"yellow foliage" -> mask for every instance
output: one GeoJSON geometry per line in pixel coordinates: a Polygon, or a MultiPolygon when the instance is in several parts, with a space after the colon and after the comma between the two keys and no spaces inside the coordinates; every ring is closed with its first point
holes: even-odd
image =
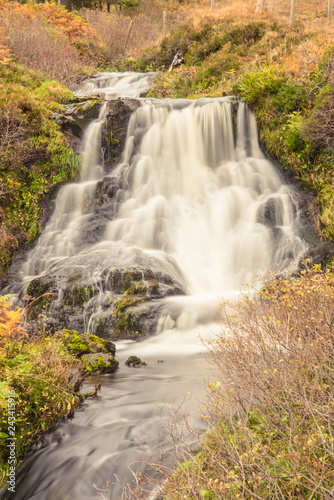
{"type": "Polygon", "coordinates": [[[22,309],[18,308],[14,309],[12,308],[13,304],[6,301],[6,297],[0,297],[0,348],[6,348],[8,341],[26,337],[26,333],[24,329],[23,314],[22,309]]]}

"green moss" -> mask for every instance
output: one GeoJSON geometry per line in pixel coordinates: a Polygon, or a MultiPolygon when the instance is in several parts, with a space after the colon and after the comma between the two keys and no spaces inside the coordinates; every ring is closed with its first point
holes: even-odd
{"type": "Polygon", "coordinates": [[[134,312],[132,311],[127,311],[127,308],[134,306],[144,301],[144,299],[140,299],[136,297],[123,297],[115,303],[116,308],[115,312],[116,318],[116,334],[121,337],[124,336],[128,337],[141,335],[143,332],[142,328],[139,323],[134,312]]]}
{"type": "Polygon", "coordinates": [[[85,356],[82,357],[82,361],[85,367],[85,370],[89,373],[93,373],[98,371],[101,373],[110,373],[116,370],[118,366],[118,362],[113,358],[111,357],[110,356],[106,362],[103,358],[102,355],[98,355],[94,358],[94,362],[89,361],[85,356]]]}
{"type": "Polygon", "coordinates": [[[95,349],[104,353],[110,353],[114,355],[115,355],[116,349],[115,345],[110,341],[106,340],[94,335],[89,335],[88,333],[89,342],[91,346],[95,349]]]}
{"type": "Polygon", "coordinates": [[[93,351],[88,342],[83,339],[75,330],[64,330],[63,335],[64,343],[71,354],[80,357],[84,354],[92,353],[93,351]]]}
{"type": "Polygon", "coordinates": [[[95,291],[95,287],[91,285],[82,286],[84,285],[73,284],[70,289],[66,289],[64,293],[63,300],[64,305],[77,306],[84,307],[87,303],[94,295],[95,291]]]}
{"type": "Polygon", "coordinates": [[[144,364],[142,360],[139,357],[135,356],[130,356],[125,363],[125,365],[131,367],[129,366],[135,367],[144,364]]]}

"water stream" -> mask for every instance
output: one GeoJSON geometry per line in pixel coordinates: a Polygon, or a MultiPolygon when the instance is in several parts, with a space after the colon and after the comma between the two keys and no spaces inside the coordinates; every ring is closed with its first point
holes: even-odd
{"type": "MultiPolygon", "coordinates": [[[[122,484],[132,479],[129,467],[145,471],[149,455],[158,456],[163,442],[168,440],[162,424],[174,399],[181,400],[189,393],[185,408],[193,414],[194,423],[201,429],[201,421],[198,417],[199,399],[204,398],[203,379],[216,376],[208,370],[207,354],[200,337],[210,338],[218,328],[219,302],[222,298],[237,296],[244,285],[253,283],[257,274],[270,268],[277,272],[296,266],[300,253],[306,250],[306,243],[298,236],[298,215],[292,202],[290,188],[282,183],[272,164],[266,159],[259,146],[255,118],[246,106],[230,99],[166,100],[140,98],[147,90],[154,75],[121,74],[100,74],[79,89],[78,95],[99,94],[108,99],[123,96],[138,98],[141,104],[130,119],[123,156],[111,175],[118,181],[113,203],[113,215],[105,220],[97,240],[91,243],[80,237],[89,218],[82,208],[84,198],[94,192],[97,183],[104,175],[100,152],[101,129],[106,117],[106,104],[101,106],[99,118],[88,126],[84,139],[84,159],[80,182],[64,186],[58,194],[55,211],[36,246],[30,253],[21,270],[23,288],[35,277],[44,273],[65,274],[75,266],[88,272],[101,282],[106,267],[117,266],[118,261],[130,266],[144,265],[167,273],[187,294],[163,299],[156,334],[141,342],[117,343],[117,356],[121,366],[114,375],[104,377],[101,398],[87,403],[71,421],[61,424],[55,433],[51,434],[44,446],[25,461],[19,475],[17,500],[96,499],[96,486],[103,487],[110,481],[110,499],[121,499],[121,488],[115,484],[116,476],[122,484]],[[148,362],[146,367],[134,369],[124,367],[124,361],[133,353],[148,362]],[[158,405],[167,401],[161,421],[157,420],[158,405]]],[[[86,329],[90,330],[110,291],[101,286],[99,301],[94,303],[95,310],[86,321],[86,329]]]]}

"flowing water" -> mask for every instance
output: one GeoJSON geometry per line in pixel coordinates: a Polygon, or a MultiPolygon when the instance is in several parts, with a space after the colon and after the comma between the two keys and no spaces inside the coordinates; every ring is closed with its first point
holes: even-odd
{"type": "MultiPolygon", "coordinates": [[[[80,182],[62,187],[58,195],[53,216],[22,268],[22,289],[32,278],[45,273],[67,274],[72,266],[83,269],[100,279],[105,268],[119,262],[130,266],[143,265],[168,273],[187,294],[163,299],[156,335],[139,343],[125,342],[116,344],[120,368],[114,375],[104,377],[101,399],[88,402],[71,421],[60,425],[44,446],[24,462],[19,477],[17,500],[96,499],[95,483],[99,488],[111,481],[110,498],[121,499],[121,491],[115,478],[124,483],[131,479],[129,468],[147,470],[148,455],[157,456],[166,435],[163,429],[172,400],[180,400],[189,392],[185,408],[193,413],[197,427],[201,427],[200,419],[196,418],[197,399],[203,396],[203,378],[215,376],[208,371],[205,349],[199,337],[209,338],[217,328],[215,322],[219,317],[219,301],[223,298],[237,296],[244,285],[253,282],[257,274],[270,268],[277,272],[296,266],[300,253],[306,250],[306,243],[298,236],[298,215],[292,202],[290,188],[282,183],[272,164],[264,156],[259,146],[255,118],[246,106],[230,99],[160,100],[141,98],[140,105],[130,119],[123,156],[111,175],[118,180],[112,214],[104,217],[94,243],[80,237],[90,217],[82,208],[85,197],[90,196],[105,173],[100,148],[101,130],[106,117],[106,104],[101,106],[99,118],[88,127],[84,139],[84,157],[80,182]],[[124,368],[124,362],[130,354],[139,356],[149,364],[141,369],[124,368]],[[167,400],[161,420],[157,420],[157,405],[167,400]]],[[[154,75],[120,74],[100,74],[78,90],[79,95],[102,93],[107,99],[128,95],[138,99],[147,89],[154,75]]],[[[96,315],[110,292],[101,287],[97,309],[84,324],[89,331],[96,315]]]]}

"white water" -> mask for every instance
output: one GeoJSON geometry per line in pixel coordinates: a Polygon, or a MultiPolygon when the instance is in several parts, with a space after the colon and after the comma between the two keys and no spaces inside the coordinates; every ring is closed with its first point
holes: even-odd
{"type": "MultiPolygon", "coordinates": [[[[77,498],[88,500],[96,498],[94,483],[100,486],[115,482],[115,473],[123,483],[132,479],[128,467],[148,470],[142,460],[147,461],[150,454],[157,456],[163,443],[157,433],[167,437],[163,427],[155,419],[158,403],[182,397],[190,391],[193,398],[185,407],[196,415],[197,398],[202,395],[201,380],[209,374],[199,333],[209,339],[218,326],[209,324],[219,316],[219,298],[237,296],[244,283],[252,283],[256,274],[270,267],[277,271],[296,265],[299,253],[307,247],[297,234],[298,219],[291,201],[289,188],[282,184],[273,166],[264,156],[259,148],[255,118],[243,104],[238,107],[236,133],[233,126],[233,103],[226,99],[191,101],[162,101],[143,99],[141,107],[131,117],[124,154],[119,165],[113,174],[128,185],[116,214],[105,227],[97,243],[90,244],[79,237],[88,217],[82,208],[85,197],[90,196],[103,173],[103,159],[98,148],[105,110],[102,106],[99,119],[90,125],[84,137],[84,164],[80,183],[64,186],[58,195],[55,212],[34,250],[30,254],[23,270],[27,281],[40,273],[86,267],[92,274],[99,276],[106,267],[122,261],[129,264],[146,262],[164,270],[187,288],[189,296],[165,298],[157,334],[139,343],[119,343],[116,348],[121,367],[112,377],[105,377],[101,400],[88,402],[86,410],[77,412],[73,421],[62,424],[56,434],[51,435],[50,444],[33,455],[26,461],[18,482],[17,500],[71,500],[77,498]],[[128,355],[138,355],[148,362],[148,366],[137,370],[123,367],[128,355]],[[209,327],[198,330],[197,323],[206,323],[209,327]]],[[[141,76],[125,74],[124,79],[127,89],[130,81],[139,81],[137,90],[130,84],[131,96],[142,93],[141,76]]],[[[115,486],[111,486],[110,499],[121,500],[121,491],[115,486]]],[[[114,75],[117,93],[121,93],[122,75],[114,75]]],[[[104,84],[111,85],[108,76],[104,84]]]]}
{"type": "Polygon", "coordinates": [[[104,97],[109,100],[124,96],[136,98],[146,94],[152,83],[156,73],[129,73],[102,72],[104,73],[99,73],[94,77],[87,80],[81,84],[76,93],[77,97],[82,97],[94,95],[99,95],[104,97]]]}
{"type": "Polygon", "coordinates": [[[299,253],[305,250],[305,245],[296,234],[296,218],[291,201],[289,188],[282,184],[272,165],[264,156],[259,148],[255,118],[243,103],[239,105],[237,116],[237,135],[235,148],[232,119],[232,103],[225,99],[186,101],[181,109],[175,109],[176,102],[170,102],[169,106],[163,106],[159,103],[147,103],[132,116],[123,161],[118,171],[126,170],[126,177],[130,179],[130,188],[116,218],[106,226],[105,240],[119,241],[126,246],[136,246],[148,252],[157,251],[174,259],[186,277],[189,294],[205,293],[222,293],[240,290],[244,284],[252,282],[256,274],[271,267],[275,272],[296,264],[299,253]],[[274,219],[271,224],[276,228],[277,239],[273,238],[273,228],[261,223],[261,215],[268,202],[272,204],[274,219]],[[131,160],[133,136],[139,127],[145,130],[140,146],[135,156],[131,160]]]}

